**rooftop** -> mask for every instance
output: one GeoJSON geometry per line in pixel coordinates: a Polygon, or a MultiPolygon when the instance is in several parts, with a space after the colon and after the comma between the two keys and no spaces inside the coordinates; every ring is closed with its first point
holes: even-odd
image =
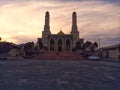
{"type": "Polygon", "coordinates": [[[60,30],[57,35],[64,35],[63,31],[61,30],[60,30]]]}

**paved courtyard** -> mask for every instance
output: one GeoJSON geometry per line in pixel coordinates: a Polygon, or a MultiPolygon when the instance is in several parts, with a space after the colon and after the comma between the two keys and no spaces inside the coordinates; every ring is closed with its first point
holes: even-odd
{"type": "Polygon", "coordinates": [[[79,61],[75,61],[53,60],[27,60],[7,61],[2,61],[1,59],[0,64],[0,90],[120,90],[120,63],[115,62],[111,62],[91,61],[82,61],[84,60],[79,61]]]}

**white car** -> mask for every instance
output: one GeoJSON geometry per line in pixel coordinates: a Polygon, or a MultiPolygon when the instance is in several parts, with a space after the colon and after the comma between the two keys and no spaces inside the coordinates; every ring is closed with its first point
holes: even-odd
{"type": "Polygon", "coordinates": [[[88,59],[93,60],[99,60],[100,59],[98,55],[91,55],[93,56],[89,56],[88,59]]]}

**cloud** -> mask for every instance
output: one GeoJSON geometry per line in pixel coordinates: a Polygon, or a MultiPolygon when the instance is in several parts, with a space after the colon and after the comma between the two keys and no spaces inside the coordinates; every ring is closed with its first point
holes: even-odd
{"type": "MultiPolygon", "coordinates": [[[[80,0],[82,1],[76,0],[70,0],[72,1],[64,0],[58,0],[60,1],[52,0],[47,0],[43,1],[39,0],[5,0],[7,1],[1,0],[0,13],[0,35],[3,39],[4,40],[14,41],[16,43],[20,43],[30,41],[36,41],[37,38],[40,37],[44,27],[44,22],[45,12],[48,11],[50,12],[50,26],[52,33],[58,33],[61,29],[66,33],[70,33],[71,30],[72,12],[75,11],[77,12],[78,26],[80,33],[80,37],[84,38],[87,40],[91,40],[96,41],[95,37],[96,38],[103,37],[106,42],[109,41],[113,43],[113,41],[106,37],[107,36],[112,36],[110,39],[113,38],[117,40],[119,40],[117,38],[120,34],[118,34],[120,31],[120,6],[115,2],[119,2],[119,0],[114,1],[110,0],[105,1],[103,0],[80,0]],[[99,33],[99,37],[98,36],[99,33]]],[[[103,44],[104,45],[105,41],[103,44]]]]}

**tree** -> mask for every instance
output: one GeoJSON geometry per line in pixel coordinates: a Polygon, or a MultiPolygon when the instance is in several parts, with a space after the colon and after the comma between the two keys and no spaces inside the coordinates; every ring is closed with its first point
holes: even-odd
{"type": "Polygon", "coordinates": [[[43,46],[42,39],[38,39],[39,48],[42,49],[43,49],[43,46]]]}
{"type": "Polygon", "coordinates": [[[92,44],[92,42],[88,41],[86,41],[85,46],[85,48],[90,48],[92,44]]]}
{"type": "Polygon", "coordinates": [[[81,48],[84,52],[85,50],[85,44],[84,42],[81,46],[81,48]]]}
{"type": "Polygon", "coordinates": [[[31,53],[34,49],[34,42],[28,42],[26,43],[25,43],[24,47],[25,53],[26,55],[30,55],[31,53]]]}
{"type": "Polygon", "coordinates": [[[98,48],[98,44],[99,43],[95,42],[93,44],[95,48],[98,48]]]}
{"type": "Polygon", "coordinates": [[[81,44],[78,40],[76,43],[76,49],[80,50],[81,48],[81,44]]]}
{"type": "Polygon", "coordinates": [[[81,43],[78,41],[77,40],[75,47],[74,46],[74,51],[82,49],[81,43]]]}

